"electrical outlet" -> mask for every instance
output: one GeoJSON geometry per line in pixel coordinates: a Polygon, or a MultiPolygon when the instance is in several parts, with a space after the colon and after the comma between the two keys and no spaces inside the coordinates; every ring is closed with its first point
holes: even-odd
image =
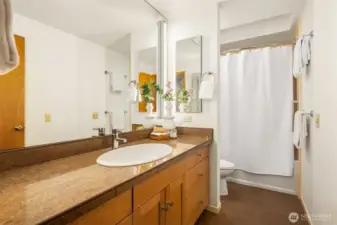
{"type": "Polygon", "coordinates": [[[192,122],[193,119],[192,116],[185,116],[184,118],[184,122],[192,122]]]}
{"type": "Polygon", "coordinates": [[[94,112],[92,115],[92,119],[97,120],[99,117],[99,113],[98,112],[94,112]]]}
{"type": "Polygon", "coordinates": [[[50,113],[46,113],[45,116],[45,122],[51,122],[51,114],[50,113]]]}

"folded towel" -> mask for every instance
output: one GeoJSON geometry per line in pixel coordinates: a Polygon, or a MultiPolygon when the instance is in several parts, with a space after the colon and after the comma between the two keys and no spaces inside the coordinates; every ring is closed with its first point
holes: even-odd
{"type": "Polygon", "coordinates": [[[203,79],[200,86],[199,97],[201,99],[212,99],[213,97],[214,90],[215,84],[215,80],[214,75],[205,75],[203,78],[203,79]]]}
{"type": "Polygon", "coordinates": [[[307,119],[304,115],[303,116],[304,112],[300,110],[298,111],[296,111],[294,117],[294,126],[293,139],[293,143],[297,149],[304,147],[303,145],[306,137],[308,136],[307,127],[307,119]]]}
{"type": "Polygon", "coordinates": [[[12,9],[10,0],[0,0],[0,75],[3,75],[7,73],[16,68],[19,63],[19,58],[16,46],[14,37],[12,33],[12,9]]]}

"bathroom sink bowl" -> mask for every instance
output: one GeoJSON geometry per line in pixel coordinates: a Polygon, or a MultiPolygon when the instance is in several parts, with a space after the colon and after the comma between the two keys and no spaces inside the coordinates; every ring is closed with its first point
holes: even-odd
{"type": "Polygon", "coordinates": [[[173,149],[169,145],[161,144],[139,144],[141,145],[136,145],[124,147],[114,150],[108,152],[103,154],[97,158],[97,163],[104,166],[115,167],[131,166],[136,165],[147,163],[161,159],[172,153],[173,149]]]}

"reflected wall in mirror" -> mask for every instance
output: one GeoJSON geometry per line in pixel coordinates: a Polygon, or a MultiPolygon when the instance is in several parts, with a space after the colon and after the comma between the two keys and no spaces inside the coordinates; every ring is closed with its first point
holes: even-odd
{"type": "MultiPolygon", "coordinates": [[[[111,134],[112,127],[125,131],[131,131],[131,121],[130,102],[126,101],[130,92],[126,92],[130,80],[135,80],[130,71],[132,69],[131,54],[140,50],[139,46],[147,45],[148,39],[154,40],[158,39],[157,24],[161,17],[143,1],[134,0],[112,1],[85,0],[85,5],[82,0],[60,0],[56,1],[34,0],[28,1],[12,0],[14,15],[13,31],[16,35],[16,42],[21,58],[19,67],[12,72],[0,77],[0,150],[17,148],[68,141],[106,134],[111,134]],[[136,40],[138,45],[136,49],[131,45],[132,39],[136,40]],[[149,28],[155,31],[149,35],[149,28]]],[[[147,73],[155,74],[154,70],[143,70],[147,73]]]]}
{"type": "Polygon", "coordinates": [[[152,82],[157,83],[157,57],[156,59],[157,47],[146,49],[140,51],[138,56],[138,80],[139,86],[142,90],[142,101],[138,104],[138,112],[148,112],[152,108],[152,112],[157,112],[157,95],[155,89],[151,85],[152,82]],[[144,89],[148,89],[149,93],[145,94],[144,89]],[[152,103],[152,107],[151,106],[152,103]]]}
{"type": "Polygon", "coordinates": [[[177,112],[194,113],[202,113],[202,101],[199,97],[199,91],[202,75],[202,36],[197,36],[195,37],[178,41],[176,44],[176,73],[175,80],[176,88],[175,86],[176,94],[176,106],[177,112]]]}

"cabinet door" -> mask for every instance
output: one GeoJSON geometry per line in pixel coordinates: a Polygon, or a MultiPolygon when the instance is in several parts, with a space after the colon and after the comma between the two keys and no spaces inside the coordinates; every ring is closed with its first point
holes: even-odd
{"type": "Polygon", "coordinates": [[[130,216],[125,219],[116,225],[133,225],[133,221],[132,218],[133,218],[131,214],[130,216]]]}
{"type": "Polygon", "coordinates": [[[166,225],[181,225],[182,223],[182,194],[183,178],[181,177],[171,184],[166,188],[166,205],[168,206],[166,214],[166,225]]]}
{"type": "Polygon", "coordinates": [[[208,161],[208,157],[187,172],[185,176],[183,192],[184,197],[183,200],[183,225],[189,225],[194,224],[200,215],[207,206],[208,204],[209,186],[208,161]]]}
{"type": "Polygon", "coordinates": [[[159,193],[153,197],[143,205],[136,210],[133,215],[133,225],[164,225],[165,221],[164,219],[165,217],[165,211],[160,206],[164,203],[165,199],[162,198],[165,197],[165,191],[161,191],[163,192],[159,193]]]}

